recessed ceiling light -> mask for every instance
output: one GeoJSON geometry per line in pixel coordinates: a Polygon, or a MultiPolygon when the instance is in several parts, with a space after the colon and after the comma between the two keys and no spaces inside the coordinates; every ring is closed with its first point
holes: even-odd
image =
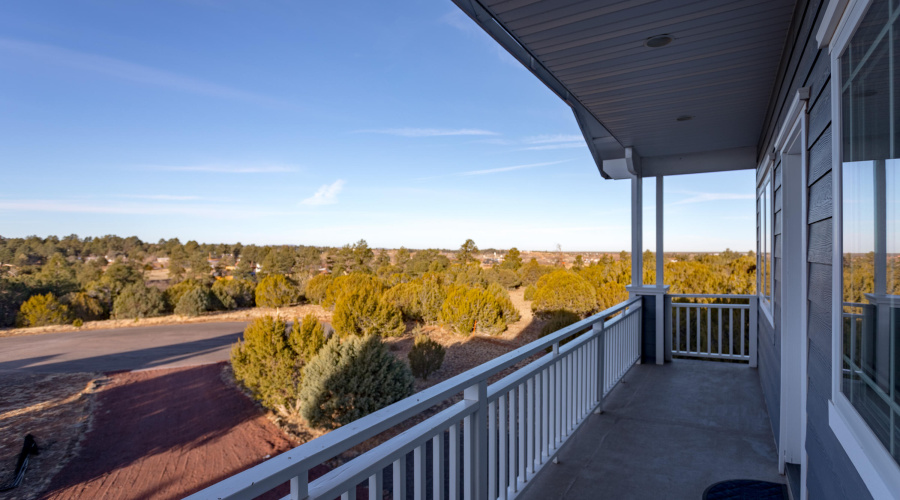
{"type": "Polygon", "coordinates": [[[645,40],[644,45],[650,48],[658,48],[663,47],[671,43],[675,39],[670,35],[664,34],[662,35],[657,35],[649,38],[645,40]]]}
{"type": "Polygon", "coordinates": [[[682,122],[692,120],[694,117],[690,115],[682,115],[678,117],[677,116],[676,121],[682,122]]]}

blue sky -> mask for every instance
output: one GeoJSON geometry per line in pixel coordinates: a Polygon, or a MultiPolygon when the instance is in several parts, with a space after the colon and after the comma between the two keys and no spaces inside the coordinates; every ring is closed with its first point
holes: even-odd
{"type": "MultiPolygon", "coordinates": [[[[0,232],[3,236],[134,234],[148,241],[173,237],[209,242],[339,245],[365,238],[374,247],[455,247],[472,237],[480,247],[616,251],[629,248],[629,183],[601,180],[569,108],[448,1],[342,2],[339,10],[325,2],[229,2],[197,1],[115,2],[111,1],[3,2],[0,6],[0,232]]],[[[666,178],[666,250],[748,250],[754,247],[754,175],[750,171],[666,178]]],[[[647,209],[652,209],[652,182],[645,182],[647,209]]]]}

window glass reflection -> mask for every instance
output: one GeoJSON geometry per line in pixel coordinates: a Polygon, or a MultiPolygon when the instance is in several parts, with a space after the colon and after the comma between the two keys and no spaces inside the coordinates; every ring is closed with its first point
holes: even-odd
{"type": "Polygon", "coordinates": [[[900,67],[900,50],[893,50],[898,38],[894,28],[897,23],[897,8],[885,0],[873,3],[841,57],[842,157],[842,299],[843,371],[841,389],[887,450],[897,459],[900,455],[900,298],[900,204],[900,160],[897,101],[900,97],[895,89],[897,72],[900,67]]]}

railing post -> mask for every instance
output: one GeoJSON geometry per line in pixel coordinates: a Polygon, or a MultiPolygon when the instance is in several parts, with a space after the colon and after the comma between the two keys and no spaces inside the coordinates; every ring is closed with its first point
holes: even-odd
{"type": "Polygon", "coordinates": [[[672,303],[671,296],[667,293],[663,295],[664,307],[663,319],[664,327],[665,361],[672,361],[673,357],[673,336],[672,313],[672,303]]]}
{"type": "Polygon", "coordinates": [[[605,323],[602,319],[591,327],[597,338],[597,393],[596,397],[598,402],[596,407],[593,413],[600,414],[603,412],[603,401],[605,389],[605,323]]]}
{"type": "Polygon", "coordinates": [[[750,330],[749,363],[750,367],[757,367],[758,365],[757,353],[758,341],[758,297],[754,296],[750,298],[750,309],[749,313],[750,319],[750,330]]]}
{"type": "Polygon", "coordinates": [[[303,500],[308,498],[308,472],[305,468],[297,475],[290,479],[290,500],[303,500]]]}
{"type": "Polygon", "coordinates": [[[483,380],[465,389],[464,394],[464,400],[477,402],[476,410],[465,418],[464,449],[464,500],[487,500],[487,456],[488,452],[486,406],[487,408],[487,381],[483,380]]]}

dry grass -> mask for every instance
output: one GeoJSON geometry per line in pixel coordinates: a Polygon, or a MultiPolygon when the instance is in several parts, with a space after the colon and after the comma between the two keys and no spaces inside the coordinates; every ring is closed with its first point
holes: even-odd
{"type": "Polygon", "coordinates": [[[277,314],[287,318],[302,317],[308,314],[313,314],[321,321],[329,321],[332,313],[317,305],[301,305],[281,308],[265,308],[259,307],[232,311],[212,312],[196,317],[189,317],[174,315],[137,319],[128,319],[93,321],[85,323],[80,328],[69,325],[56,325],[27,328],[20,328],[0,330],[0,337],[6,337],[77,331],[149,326],[216,322],[247,321],[266,315],[277,314]]]}
{"type": "Polygon", "coordinates": [[[65,466],[77,453],[80,442],[90,425],[92,400],[90,396],[101,383],[93,374],[82,373],[68,374],[27,374],[14,372],[2,374],[3,384],[0,390],[0,483],[5,483],[13,478],[17,459],[22,447],[24,436],[30,433],[35,437],[40,454],[32,456],[22,484],[18,488],[1,494],[4,500],[36,498],[48,485],[55,474],[65,466]]]}

